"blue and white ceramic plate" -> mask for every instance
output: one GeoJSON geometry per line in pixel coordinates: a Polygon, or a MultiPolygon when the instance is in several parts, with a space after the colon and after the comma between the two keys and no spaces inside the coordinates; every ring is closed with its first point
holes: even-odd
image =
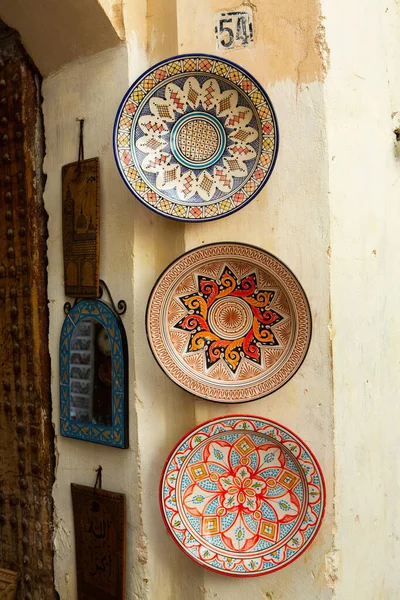
{"type": "Polygon", "coordinates": [[[144,204],[159,214],[182,221],[205,221],[220,218],[238,210],[253,199],[266,183],[274,167],[278,148],[278,134],[276,118],[269,98],[258,82],[247,72],[233,63],[213,56],[196,54],[178,56],[159,63],[144,73],[129,89],[118,110],[114,131],[114,153],[120,173],[131,192],[144,204]]]}

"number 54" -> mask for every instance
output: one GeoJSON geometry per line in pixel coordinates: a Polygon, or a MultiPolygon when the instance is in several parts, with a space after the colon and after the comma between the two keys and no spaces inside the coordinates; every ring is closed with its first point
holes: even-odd
{"type": "Polygon", "coordinates": [[[247,13],[229,13],[229,17],[226,13],[220,15],[216,29],[217,38],[219,45],[226,49],[232,48],[233,47],[246,46],[252,41],[252,26],[247,13]]]}

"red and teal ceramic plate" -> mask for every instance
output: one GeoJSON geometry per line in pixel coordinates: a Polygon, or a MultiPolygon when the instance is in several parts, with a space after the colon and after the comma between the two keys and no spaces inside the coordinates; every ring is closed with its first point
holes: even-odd
{"type": "Polygon", "coordinates": [[[188,433],[174,448],[166,461],[160,483],[160,508],[167,530],[180,548],[192,559],[201,565],[218,573],[240,577],[260,576],[277,571],[298,558],[311,544],[318,532],[324,515],[326,494],[322,471],[314,455],[299,437],[283,426],[264,418],[245,415],[230,415],[205,422],[188,433]]]}
{"type": "Polygon", "coordinates": [[[146,321],[149,344],[159,365],[174,382],[189,392],[206,399],[226,403],[236,403],[250,401],[270,394],[285,384],[299,368],[307,353],[311,335],[311,315],[306,295],[293,273],[276,257],[260,248],[233,242],[226,242],[202,246],[186,253],[170,265],[159,278],[149,298],[146,321]]]}
{"type": "Polygon", "coordinates": [[[203,54],[191,54],[173,57],[150,68],[132,85],[122,101],[117,114],[114,131],[114,153],[121,176],[132,193],[145,205],[160,214],[177,220],[196,222],[216,219],[234,212],[252,200],[265,184],[273,170],[278,148],[277,122],[270,100],[261,86],[247,71],[235,64],[217,57],[203,54]]]}

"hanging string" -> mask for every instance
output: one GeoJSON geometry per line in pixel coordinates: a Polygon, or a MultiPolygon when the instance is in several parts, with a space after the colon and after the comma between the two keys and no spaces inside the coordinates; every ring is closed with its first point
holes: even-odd
{"type": "Polygon", "coordinates": [[[97,470],[96,468],[96,478],[93,490],[93,493],[95,493],[97,487],[99,488],[97,489],[102,489],[102,466],[99,466],[97,470]]]}
{"type": "Polygon", "coordinates": [[[77,117],[77,121],[79,121],[80,125],[79,139],[78,158],[78,162],[81,162],[81,160],[84,160],[84,150],[83,137],[83,133],[84,123],[85,119],[78,119],[77,117]]]}

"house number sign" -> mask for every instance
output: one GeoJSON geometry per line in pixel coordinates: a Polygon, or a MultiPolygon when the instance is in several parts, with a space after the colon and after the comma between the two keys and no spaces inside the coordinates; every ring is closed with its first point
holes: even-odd
{"type": "Polygon", "coordinates": [[[228,50],[242,47],[246,47],[253,43],[253,17],[251,8],[247,8],[239,11],[222,12],[217,14],[215,18],[215,32],[218,50],[228,50]]]}

